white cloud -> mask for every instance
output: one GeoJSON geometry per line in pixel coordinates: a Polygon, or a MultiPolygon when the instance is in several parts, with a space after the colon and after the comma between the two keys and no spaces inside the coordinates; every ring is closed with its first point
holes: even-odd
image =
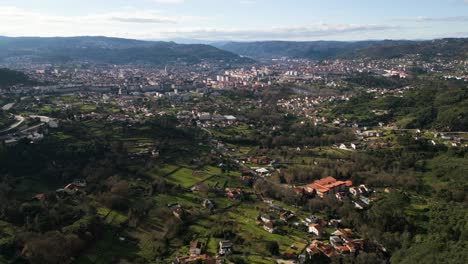
{"type": "Polygon", "coordinates": [[[0,22],[5,22],[14,21],[23,22],[25,27],[28,26],[33,26],[33,22],[36,23],[74,23],[81,24],[100,23],[113,22],[132,23],[136,22],[141,23],[172,23],[176,22],[177,18],[174,18],[162,16],[156,11],[131,10],[124,12],[114,12],[93,14],[82,16],[72,16],[68,17],[62,16],[52,15],[29,11],[9,6],[0,6],[0,22]]]}
{"type": "Polygon", "coordinates": [[[398,21],[413,22],[467,22],[468,20],[468,16],[450,16],[446,17],[421,17],[407,18],[403,18],[397,19],[398,21]]]}
{"type": "Polygon", "coordinates": [[[403,29],[401,27],[389,25],[369,24],[334,24],[320,23],[303,26],[288,27],[252,28],[248,29],[230,28],[195,27],[193,22],[208,19],[204,17],[178,16],[165,16],[157,10],[148,10],[128,9],[123,11],[94,14],[82,16],[68,16],[52,15],[38,12],[34,12],[10,6],[0,6],[0,25],[8,25],[8,27],[0,27],[0,35],[17,36],[67,36],[100,35],[144,39],[163,39],[186,38],[205,40],[301,40],[323,39],[325,38],[332,39],[344,38],[353,39],[372,38],[372,34],[386,33],[403,29]]]}
{"type": "Polygon", "coordinates": [[[158,10],[147,10],[129,9],[124,11],[92,14],[77,16],[68,16],[54,15],[30,11],[11,6],[0,6],[0,25],[8,25],[8,27],[0,27],[0,34],[12,36],[61,36],[84,35],[107,35],[111,34],[115,36],[126,35],[130,36],[128,32],[137,32],[160,25],[164,25],[165,27],[179,23],[186,23],[193,20],[200,20],[207,19],[202,17],[184,16],[171,17],[162,15],[158,10]]]}
{"type": "Polygon", "coordinates": [[[203,40],[243,40],[247,41],[258,40],[276,40],[280,39],[297,40],[318,39],[326,37],[331,37],[341,35],[348,35],[356,33],[380,32],[400,29],[402,27],[381,25],[350,25],[328,24],[321,23],[305,27],[291,27],[279,28],[257,29],[241,29],[219,28],[202,28],[178,29],[174,31],[165,30],[159,33],[167,38],[174,38],[181,37],[198,39],[203,40]]]}

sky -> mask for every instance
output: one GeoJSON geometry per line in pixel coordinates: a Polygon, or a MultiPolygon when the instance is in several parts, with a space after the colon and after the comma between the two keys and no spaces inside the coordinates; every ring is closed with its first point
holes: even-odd
{"type": "Polygon", "coordinates": [[[297,41],[316,40],[351,40],[388,39],[428,39],[450,37],[468,37],[468,0],[237,0],[9,0],[0,0],[0,36],[103,36],[141,39],[164,40],[244,41],[265,40],[293,40],[297,41]]]}

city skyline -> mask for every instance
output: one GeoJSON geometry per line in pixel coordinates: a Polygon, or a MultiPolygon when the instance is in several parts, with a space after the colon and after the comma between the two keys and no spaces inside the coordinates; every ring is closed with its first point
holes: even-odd
{"type": "Polygon", "coordinates": [[[55,0],[34,1],[30,0],[5,0],[0,2],[0,36],[39,36],[43,37],[62,36],[105,36],[141,39],[164,40],[237,41],[284,40],[304,41],[311,40],[349,40],[388,39],[426,39],[450,37],[468,37],[468,0],[425,1],[417,0],[409,2],[400,0],[384,3],[366,0],[362,1],[315,1],[295,0],[291,1],[241,0],[219,2],[214,0],[139,0],[130,2],[122,0],[112,1],[108,0],[92,1],[88,0],[63,2],[55,0]]]}

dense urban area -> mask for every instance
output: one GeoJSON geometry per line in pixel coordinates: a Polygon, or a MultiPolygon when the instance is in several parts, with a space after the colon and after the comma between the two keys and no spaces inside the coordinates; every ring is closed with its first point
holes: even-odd
{"type": "MultiPolygon", "coordinates": [[[[288,55],[275,56],[266,50],[258,58],[242,43],[231,43],[219,49],[168,44],[175,53],[154,63],[127,54],[119,48],[117,54],[96,55],[99,59],[78,55],[84,48],[52,55],[42,50],[32,54],[19,50],[0,54],[0,263],[325,263],[466,263],[468,252],[467,174],[468,170],[468,39],[447,39],[427,42],[381,43],[320,57],[288,55]],[[187,59],[187,50],[198,55],[187,59]]],[[[108,40],[108,46],[117,45],[117,39],[99,39],[99,43],[108,40]]],[[[149,49],[149,44],[140,44],[140,48],[149,49]]],[[[0,46],[13,40],[0,40],[0,46]]]]}

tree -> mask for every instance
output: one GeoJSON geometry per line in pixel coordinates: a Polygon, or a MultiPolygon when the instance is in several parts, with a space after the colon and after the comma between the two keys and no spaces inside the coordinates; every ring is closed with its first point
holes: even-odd
{"type": "Polygon", "coordinates": [[[65,235],[55,231],[53,232],[49,232],[42,235],[38,235],[31,233],[22,234],[21,238],[25,241],[23,252],[23,255],[33,264],[39,264],[44,263],[57,264],[66,262],[70,257],[78,255],[81,250],[83,250],[85,245],[83,241],[79,239],[76,235],[71,234],[69,235],[65,235]]]}
{"type": "Polygon", "coordinates": [[[285,173],[284,174],[284,178],[287,184],[292,185],[295,181],[296,178],[294,174],[292,173],[287,172],[285,173]]]}
{"type": "Polygon", "coordinates": [[[279,246],[278,242],[274,241],[269,241],[266,243],[266,247],[269,252],[273,255],[275,255],[275,256],[280,254],[279,250],[279,246]]]}

